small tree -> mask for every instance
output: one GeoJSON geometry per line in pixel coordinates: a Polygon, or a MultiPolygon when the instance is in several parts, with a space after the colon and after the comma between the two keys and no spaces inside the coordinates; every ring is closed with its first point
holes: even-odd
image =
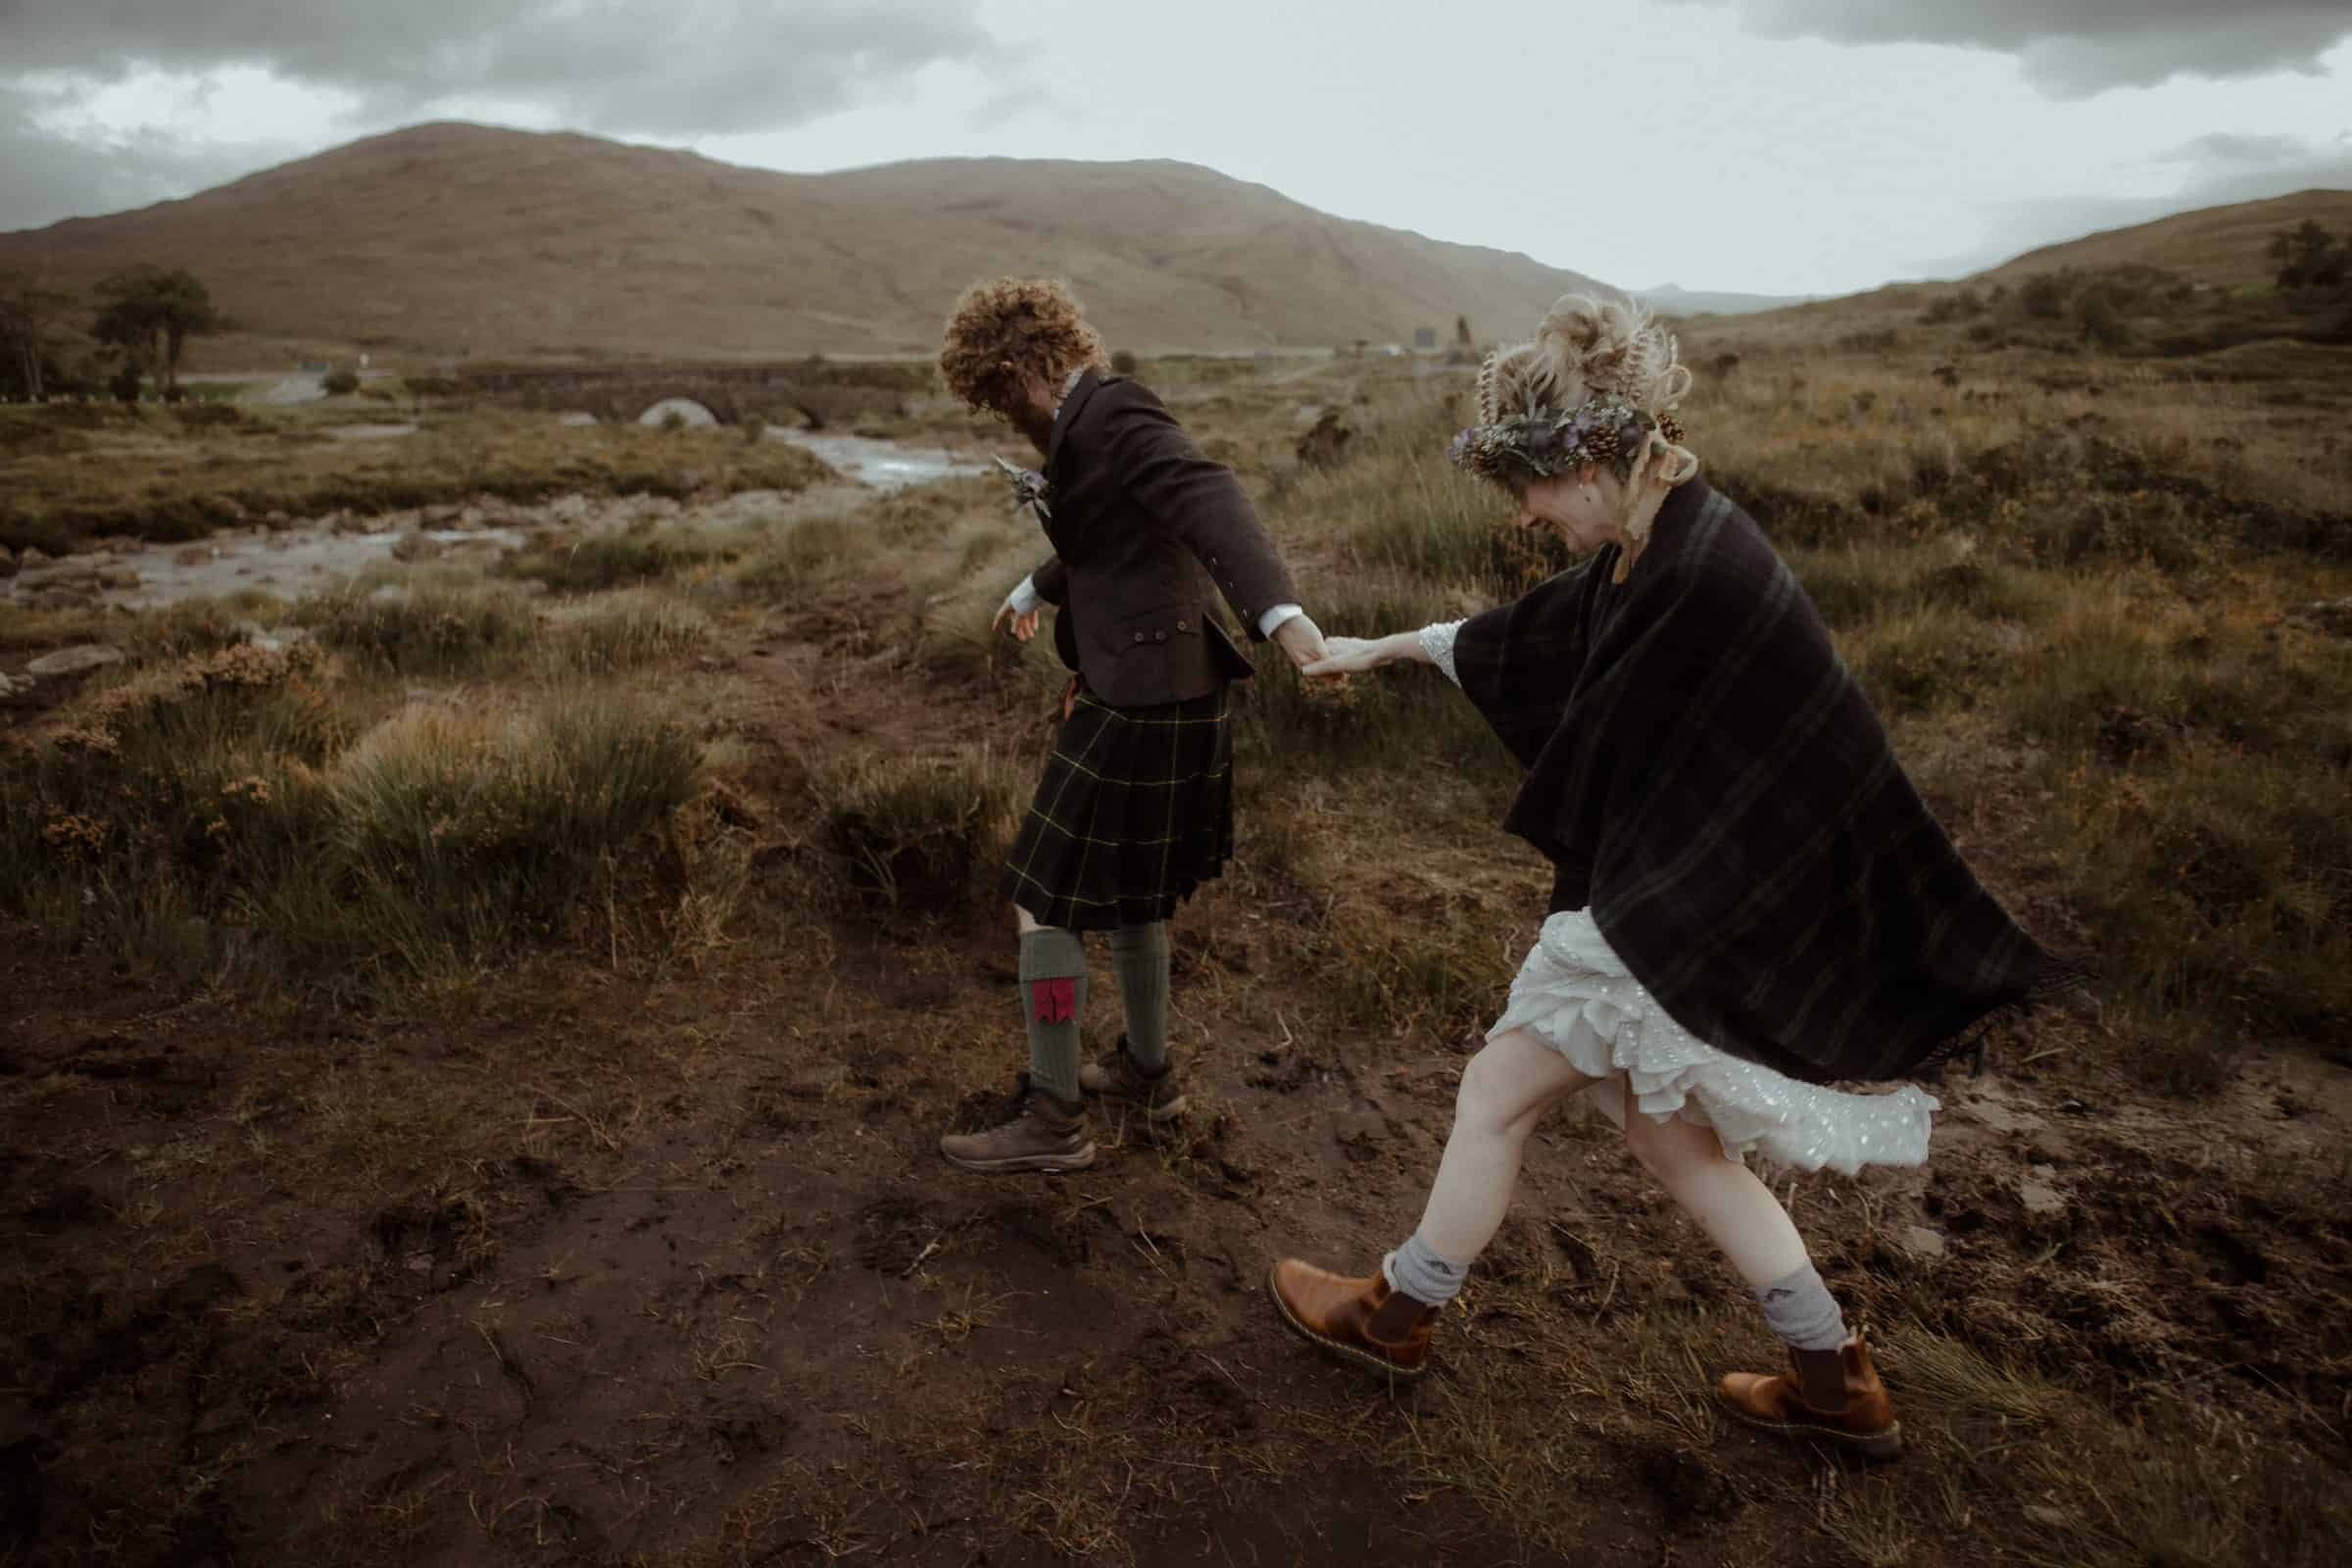
{"type": "Polygon", "coordinates": [[[11,385],[32,400],[46,396],[46,367],[49,361],[48,329],[71,301],[69,297],[46,288],[30,275],[0,276],[0,385],[11,385]]]}
{"type": "Polygon", "coordinates": [[[2076,298],[2076,313],[2086,342],[2096,348],[2111,350],[2122,348],[2130,341],[2131,331],[2122,315],[2114,289],[2104,282],[2085,287],[2076,298]]]}
{"type": "Polygon", "coordinates": [[[176,392],[176,369],[187,336],[216,331],[220,319],[203,283],[184,270],[164,270],[146,265],[109,277],[100,283],[98,293],[106,302],[91,329],[94,337],[115,347],[139,366],[159,369],[163,393],[169,398],[176,392]]]}
{"type": "Polygon", "coordinates": [[[2277,282],[2282,291],[2341,286],[2352,271],[2352,246],[2336,238],[2315,220],[2306,220],[2294,228],[2281,230],[2273,236],[2268,254],[2278,268],[2277,282]]]}
{"type": "Polygon", "coordinates": [[[2027,316],[2048,319],[2058,318],[2063,314],[2071,289],[2072,278],[2063,273],[2041,273],[2030,277],[2020,285],[2018,295],[2020,307],[2027,316]]]}

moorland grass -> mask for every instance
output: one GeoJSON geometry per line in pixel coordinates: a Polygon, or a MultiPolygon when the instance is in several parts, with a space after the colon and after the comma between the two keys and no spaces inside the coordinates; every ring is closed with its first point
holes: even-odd
{"type": "MultiPolygon", "coordinates": [[[[1766,519],[1932,797],[1963,808],[1997,760],[2001,796],[1969,852],[2006,896],[2024,890],[2100,960],[2116,1058],[2167,1090],[2210,1094],[2249,1043],[2341,1050],[2352,997],[2347,640],[2285,612],[2352,589],[2334,545],[2340,475],[2285,427],[2263,435],[2233,400],[2281,394],[2133,382],[2103,394],[2108,440],[2146,461],[2107,462],[2086,444],[2082,391],[1980,366],[1957,387],[1870,350],[1758,354],[1701,397],[1691,422],[1712,479],[1766,519]],[[2239,453],[2167,433],[2195,415],[2247,433],[2239,453]]],[[[126,628],[134,665],[0,760],[0,900],[49,941],[133,956],[176,969],[379,1000],[533,941],[679,945],[724,932],[743,863],[696,794],[708,759],[673,722],[610,690],[607,672],[669,672],[735,624],[672,592],[689,561],[550,610],[490,587],[417,577],[405,598],[345,592],[294,612],[321,646],[271,655],[237,645],[243,606],[195,607],[126,628]],[[607,914],[637,859],[675,862],[655,918],[607,914]],[[467,681],[463,707],[409,699],[414,679],[467,681]]],[[[2015,1332],[1946,1274],[1892,1259],[1871,1239],[1867,1194],[1822,1179],[1843,1201],[1822,1243],[1861,1230],[1840,1279],[1878,1315],[1913,1455],[1895,1475],[1812,1471],[1775,1502],[1864,1563],[1946,1553],[2053,1564],[2315,1565],[2339,1561],[2352,1529],[2328,1470],[2338,1413],[2305,1409],[2306,1447],[2256,1430],[2218,1364],[2117,1370],[2068,1334],[2015,1332]]],[[[1259,678],[1242,698],[1246,911],[1204,910],[1263,949],[1236,985],[1282,987],[1275,1006],[1325,1040],[1459,1044],[1494,1008],[1540,906],[1541,873],[1463,875],[1458,843],[1487,844],[1515,768],[1441,674],[1412,667],[1314,695],[1261,647],[1259,678]]],[[[807,787],[808,872],[771,906],[829,888],[868,910],[973,910],[1035,764],[986,743],[1039,729],[1029,699],[1060,680],[1050,652],[986,635],[996,600],[1036,560],[1035,534],[984,484],[880,500],[819,526],[776,527],[723,570],[751,588],[766,628],[815,615],[828,662],[935,676],[979,731],[931,754],[820,757],[807,787]]],[[[1497,1251],[1446,1329],[1464,1348],[1410,1405],[1375,1424],[1286,1408],[1302,1441],[1352,1456],[1373,1448],[1429,1494],[1450,1491],[1538,1547],[1575,1544],[1585,1522],[1559,1499],[1591,1474],[1585,1444],[1635,1445],[1669,1467],[1715,1437],[1705,1373],[1768,1350],[1745,1304],[1660,1303],[1643,1282],[1574,1278],[1573,1248],[1497,1251]],[[1524,1390],[1538,1376],[1562,1392],[1531,1419],[1524,1390]]],[[[1344,468],[1256,486],[1316,615],[1335,633],[1396,631],[1501,602],[1548,566],[1494,543],[1502,507],[1444,467],[1445,395],[1388,387],[1344,468]]],[[[1022,1436],[979,1446],[929,1422],[949,1462],[1020,1479],[1007,1513],[1072,1549],[1121,1545],[1112,1487],[1092,1487],[1088,1446],[1022,1436]]],[[[2283,1210],[2291,1183],[2234,1176],[2227,1150],[2197,1178],[2292,1236],[2317,1234],[2343,1183],[2283,1210]]],[[[1286,398],[1230,374],[1223,419],[1278,426],[1286,398]]],[[[1089,1386],[1102,1408],[1143,1408],[1109,1370],[1089,1386]]],[[[943,1310],[939,1341],[958,1341],[987,1308],[943,1310]]],[[[1233,427],[1248,466],[1278,442],[1233,427]]]]}

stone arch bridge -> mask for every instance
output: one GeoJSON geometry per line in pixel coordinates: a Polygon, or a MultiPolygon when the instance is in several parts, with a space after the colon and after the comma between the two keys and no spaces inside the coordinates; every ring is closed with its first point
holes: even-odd
{"type": "Polygon", "coordinates": [[[808,360],[781,364],[550,366],[490,365],[459,370],[453,378],[478,401],[562,412],[587,412],[606,421],[634,421],[650,409],[669,399],[692,399],[725,424],[760,420],[818,428],[850,423],[862,416],[906,413],[906,403],[929,385],[929,368],[915,365],[847,364],[808,360]]]}

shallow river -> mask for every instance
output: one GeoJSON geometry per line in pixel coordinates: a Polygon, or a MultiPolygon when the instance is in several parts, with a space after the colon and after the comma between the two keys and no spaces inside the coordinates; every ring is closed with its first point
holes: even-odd
{"type": "MultiPolygon", "coordinates": [[[[226,530],[196,544],[146,546],[77,555],[28,567],[0,582],[0,606],[89,602],[148,610],[191,598],[259,591],[289,600],[324,588],[336,579],[390,560],[399,541],[420,533],[440,559],[488,561],[542,528],[590,529],[626,526],[649,518],[721,526],[767,517],[794,499],[774,492],[749,492],[703,506],[684,507],[655,498],[564,498],[539,506],[440,507],[368,519],[362,532],[312,521],[286,528],[226,530]]],[[[766,434],[812,451],[858,488],[889,491],[984,471],[984,464],[949,451],[844,434],[770,426],[766,434]]],[[[386,426],[368,431],[374,439],[394,439],[407,432],[386,426]]]]}

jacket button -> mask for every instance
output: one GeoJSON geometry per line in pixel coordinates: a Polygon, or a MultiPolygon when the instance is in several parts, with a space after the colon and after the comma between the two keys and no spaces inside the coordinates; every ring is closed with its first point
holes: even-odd
{"type": "Polygon", "coordinates": [[[1187,622],[1180,619],[1176,624],[1176,630],[1182,632],[1188,629],[1187,622]]]}
{"type": "Polygon", "coordinates": [[[1164,643],[1167,638],[1167,632],[1163,630],[1155,633],[1154,638],[1155,641],[1164,643]]]}
{"type": "Polygon", "coordinates": [[[1143,643],[1146,639],[1145,633],[1140,631],[1134,634],[1134,641],[1137,643],[1143,643]]]}

